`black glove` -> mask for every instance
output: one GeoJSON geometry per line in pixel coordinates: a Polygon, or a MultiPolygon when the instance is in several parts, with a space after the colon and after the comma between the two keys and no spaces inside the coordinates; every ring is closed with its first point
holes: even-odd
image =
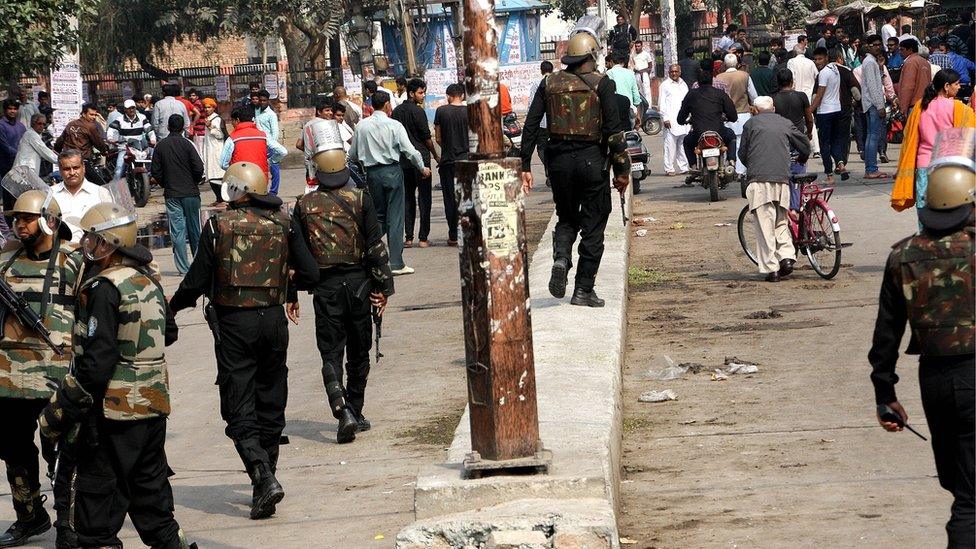
{"type": "Polygon", "coordinates": [[[164,337],[164,345],[169,346],[176,342],[179,336],[179,327],[176,321],[174,313],[167,303],[166,310],[166,323],[164,337]]]}
{"type": "Polygon", "coordinates": [[[93,403],[92,396],[83,389],[73,375],[69,373],[65,377],[38,419],[41,434],[47,438],[54,440],[60,439],[64,433],[73,433],[77,435],[80,418],[89,410],[93,403]]]}

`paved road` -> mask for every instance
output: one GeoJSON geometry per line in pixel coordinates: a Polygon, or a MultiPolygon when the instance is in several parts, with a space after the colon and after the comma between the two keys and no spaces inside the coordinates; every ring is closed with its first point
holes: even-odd
{"type": "MultiPolygon", "coordinates": [[[[865,182],[856,177],[839,185],[830,203],[839,215],[843,241],[854,244],[843,252],[844,267],[833,281],[823,281],[807,268],[781,284],[766,284],[741,252],[735,233],[736,216],[744,203],[736,188],[726,192],[727,200],[709,205],[705,189],[675,189],[676,178],[656,177],[635,205],[635,218],[654,216],[645,238],[632,237],[631,268],[648,269],[642,281],[632,279],[629,316],[628,352],[625,369],[621,535],[637,540],[637,547],[799,546],[804,547],[889,546],[917,547],[942,545],[951,498],[938,486],[930,446],[908,433],[887,434],[876,423],[867,359],[883,265],[891,244],[916,230],[914,212],[896,213],[887,206],[890,183],[865,182]],[[694,362],[706,366],[705,372],[669,382],[648,380],[647,371],[660,369],[666,354],[677,363],[694,362]],[[758,375],[713,382],[708,374],[732,356],[760,363],[758,375]],[[637,403],[640,392],[667,388],[677,391],[678,401],[655,404],[637,403]],[[774,310],[779,318],[747,319],[749,313],[774,310]]],[[[919,398],[915,358],[901,358],[899,394],[914,425],[926,434],[927,429],[919,398]]],[[[850,164],[855,173],[863,169],[859,162],[850,164]]]]}
{"type": "MultiPolygon", "coordinates": [[[[206,548],[301,547],[359,548],[391,546],[396,533],[413,519],[413,484],[419,467],[442,460],[466,401],[457,249],[446,247],[447,232],[439,190],[434,190],[433,248],[405,250],[406,262],[417,269],[416,275],[396,278],[396,290],[383,326],[383,360],[372,368],[365,412],[374,428],[350,445],[335,445],[336,422],[329,412],[320,374],[321,363],[314,341],[314,321],[310,297],[303,293],[301,324],[290,328],[288,424],[285,431],[291,442],[282,448],[278,477],[287,493],[274,518],[252,522],[247,516],[252,489],[230,441],[224,435],[217,394],[212,339],[199,308],[179,314],[180,341],[167,351],[173,396],[173,412],[169,424],[167,453],[176,475],[173,479],[177,518],[190,538],[206,548]]],[[[525,204],[536,241],[551,212],[551,198],[543,185],[525,204]]],[[[169,250],[155,251],[164,273],[164,285],[170,294],[179,283],[169,250]]],[[[295,196],[304,184],[302,170],[284,170],[282,196],[295,196]]],[[[13,516],[6,484],[0,487],[0,528],[5,529],[13,516]]],[[[141,546],[133,529],[127,523],[123,540],[128,548],[141,546]]],[[[53,531],[28,547],[53,546],[53,531]]]]}

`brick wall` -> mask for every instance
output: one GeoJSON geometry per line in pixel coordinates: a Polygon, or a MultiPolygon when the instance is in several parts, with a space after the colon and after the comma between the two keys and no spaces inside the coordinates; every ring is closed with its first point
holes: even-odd
{"type": "MultiPolygon", "coordinates": [[[[217,40],[209,40],[205,42],[188,42],[175,44],[163,54],[154,55],[151,61],[162,68],[170,70],[180,68],[210,66],[228,66],[245,62],[248,56],[245,38],[233,36],[217,40]]],[[[139,65],[133,60],[129,60],[126,64],[127,70],[139,70],[139,65]]]]}

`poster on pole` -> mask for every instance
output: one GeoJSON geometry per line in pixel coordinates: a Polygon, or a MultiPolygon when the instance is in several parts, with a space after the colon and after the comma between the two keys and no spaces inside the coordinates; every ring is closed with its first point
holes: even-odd
{"type": "Polygon", "coordinates": [[[84,102],[82,81],[80,69],[77,62],[62,62],[60,68],[51,71],[51,105],[55,110],[53,114],[53,134],[57,136],[61,134],[68,123],[79,116],[82,103],[84,102]]]}
{"type": "Polygon", "coordinates": [[[230,79],[228,75],[217,75],[215,78],[215,95],[217,101],[229,101],[231,97],[230,90],[230,79]]]}
{"type": "Polygon", "coordinates": [[[784,49],[788,52],[793,50],[796,46],[798,42],[798,39],[801,33],[787,33],[784,38],[784,49]]]}
{"type": "Polygon", "coordinates": [[[275,73],[266,73],[263,78],[264,88],[268,91],[270,95],[270,99],[277,99],[279,94],[278,79],[278,75],[275,73]]]}

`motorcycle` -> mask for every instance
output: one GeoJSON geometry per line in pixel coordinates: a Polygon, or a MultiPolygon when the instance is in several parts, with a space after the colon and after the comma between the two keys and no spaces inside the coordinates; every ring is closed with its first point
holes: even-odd
{"type": "Polygon", "coordinates": [[[152,158],[151,149],[140,143],[126,143],[125,151],[123,175],[130,193],[137,207],[143,207],[147,204],[151,194],[150,175],[152,158]]]}
{"type": "Polygon", "coordinates": [[[633,193],[638,194],[641,190],[641,181],[651,174],[648,166],[649,154],[638,131],[627,131],[625,134],[627,150],[631,163],[631,174],[633,193]]]}
{"type": "MultiPolygon", "coordinates": [[[[112,182],[114,174],[114,161],[110,168],[107,163],[102,160],[107,156],[94,149],[90,158],[84,160],[86,178],[93,183],[102,186],[112,182]]],[[[109,154],[107,158],[114,158],[114,155],[109,154]]]]}
{"type": "Polygon", "coordinates": [[[519,157],[521,154],[522,128],[517,116],[514,112],[505,115],[502,120],[503,132],[504,137],[508,138],[511,145],[507,152],[507,156],[514,157],[519,157]]]}
{"type": "Polygon", "coordinates": [[[685,184],[690,186],[696,183],[709,190],[710,201],[715,202],[719,200],[719,190],[725,188],[728,184],[736,179],[735,164],[725,159],[728,148],[718,133],[713,131],[707,131],[702,133],[695,148],[695,158],[697,170],[692,172],[685,180],[685,184]]]}
{"type": "Polygon", "coordinates": [[[661,113],[655,107],[648,107],[644,112],[643,119],[641,123],[641,128],[646,134],[651,136],[659,134],[662,131],[663,125],[661,113]]]}

